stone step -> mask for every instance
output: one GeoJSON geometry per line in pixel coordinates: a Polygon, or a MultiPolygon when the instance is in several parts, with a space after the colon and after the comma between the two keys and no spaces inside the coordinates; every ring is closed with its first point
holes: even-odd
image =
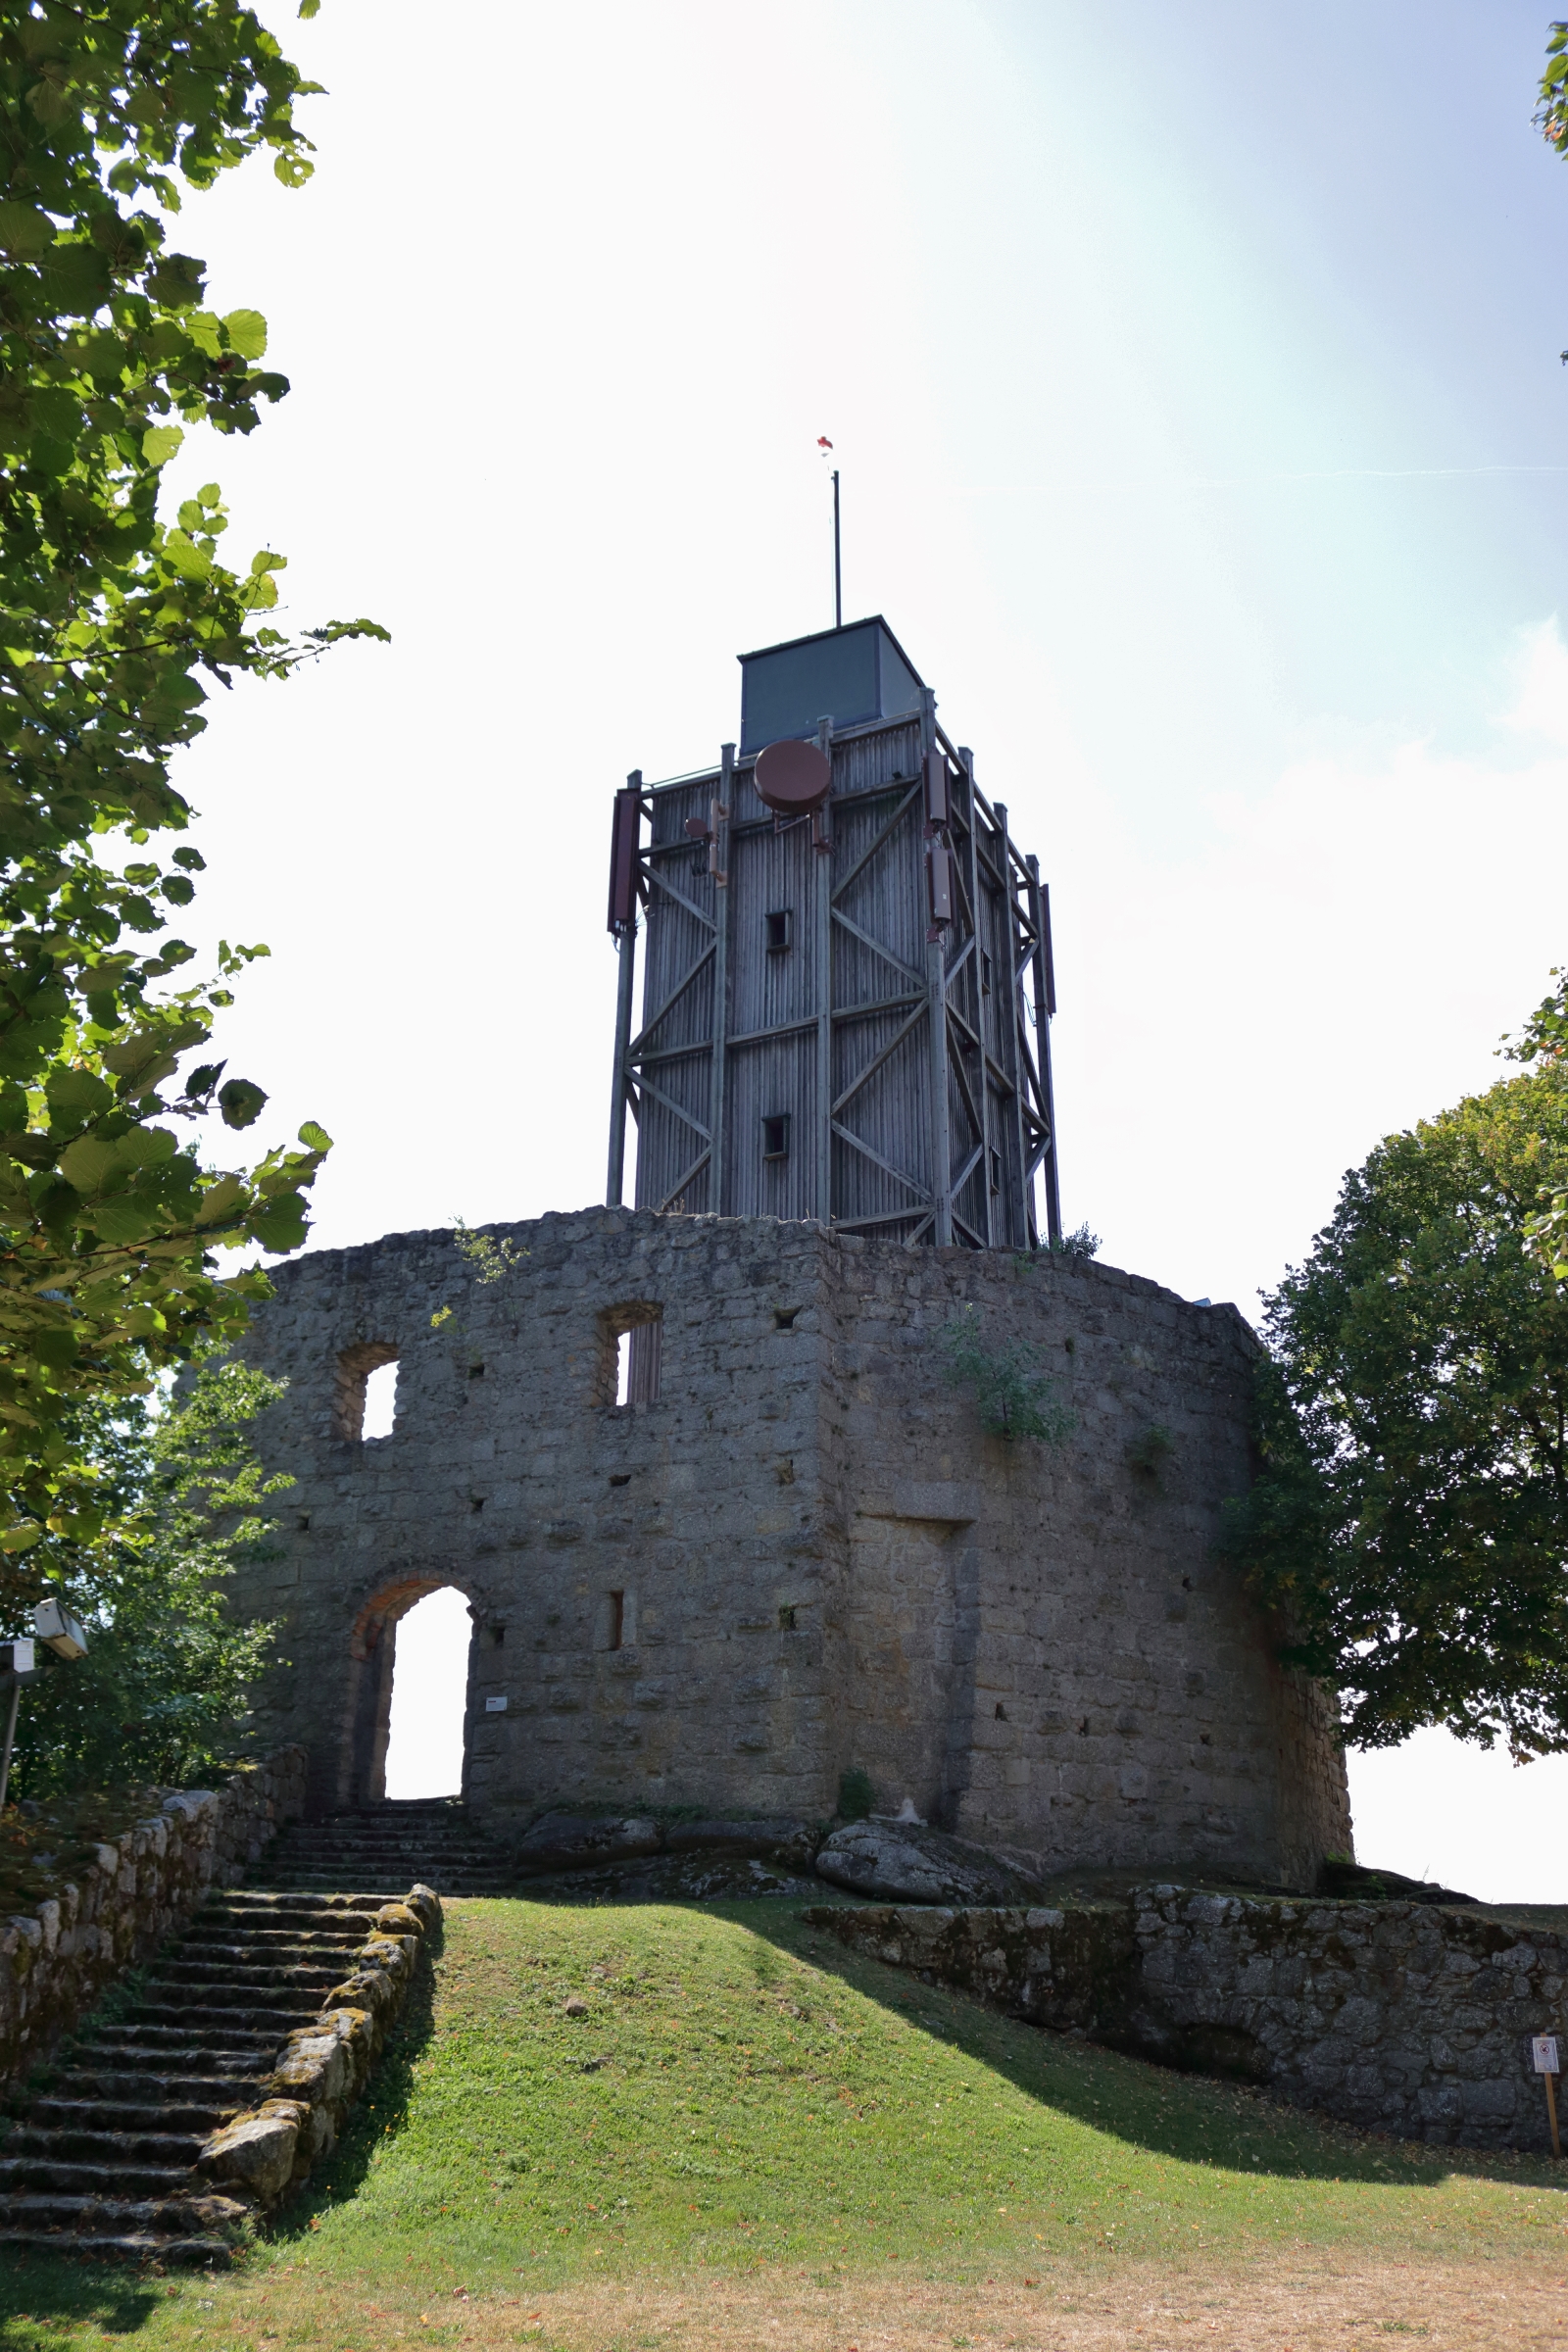
{"type": "Polygon", "coordinates": [[[111,2072],[126,2081],[164,2077],[177,2073],[183,2080],[195,2076],[246,2082],[261,2080],[269,2073],[276,2036],[269,2035],[244,2051],[223,2050],[198,2040],[145,2048],[133,2043],[82,2041],[74,2045],[68,2057],[60,2062],[72,2080],[88,2073],[105,2075],[111,2072]]]}
{"type": "Polygon", "coordinates": [[[191,1993],[223,1985],[237,1992],[256,1993],[259,1998],[281,1988],[330,1990],[335,1982],[341,1981],[344,1963],[358,1947],[350,1944],[339,1955],[292,1963],[275,1962],[270,1959],[224,1965],[205,1959],[165,1961],[157,1976],[148,1980],[146,1989],[150,1997],[159,1997],[177,1988],[191,1993]]]}
{"type": "Polygon", "coordinates": [[[245,2223],[249,2209],[231,2198],[205,2194],[187,2184],[184,2190],[166,2197],[143,2198],[65,2191],[16,2194],[7,2199],[6,2218],[11,2228],[99,2231],[165,2230],[179,2236],[245,2223]]]}
{"type": "Polygon", "coordinates": [[[9,2160],[38,2155],[59,2161],[106,2166],[124,2163],[176,2166],[188,2173],[207,2133],[202,2132],[122,2131],[41,2129],[27,2120],[16,2126],[3,2143],[9,2160]]]}
{"type": "Polygon", "coordinates": [[[29,2104],[28,2116],[35,2129],[74,2132],[82,2132],[209,2135],[226,2118],[247,2104],[240,2095],[221,2100],[183,2097],[155,2105],[96,2098],[74,2100],[51,2095],[40,2096],[29,2104]]]}
{"type": "Polygon", "coordinates": [[[164,2236],[151,2230],[128,2229],[123,2231],[72,2231],[9,2228],[0,2223],[0,2247],[22,2252],[58,2254],[65,2250],[77,2257],[130,2261],[154,2260],[166,2265],[224,2267],[232,2261],[235,2247],[229,2238],[206,2234],[164,2236]]]}
{"type": "Polygon", "coordinates": [[[24,2157],[0,2157],[0,2200],[13,2190],[33,2189],[84,2194],[95,2193],[128,2199],[168,2196],[190,2188],[190,2172],[185,2166],[128,2162],[88,2163],[67,2157],[39,2153],[24,2157]]]}
{"type": "Polygon", "coordinates": [[[217,2034],[205,2024],[200,2027],[118,2023],[95,2028],[82,2035],[75,2046],[79,2049],[101,2049],[139,2063],[164,2063],[173,2057],[188,2057],[197,2062],[211,2052],[237,2060],[275,2047],[276,2036],[270,2027],[256,2030],[231,2027],[217,2034]]]}
{"type": "Polygon", "coordinates": [[[219,2073],[180,2070],[176,2073],[74,2066],[52,2075],[51,2091],[74,2101],[92,2099],[124,2105],[165,2104],[179,2098],[234,2104],[253,2104],[271,2070],[219,2073]]]}

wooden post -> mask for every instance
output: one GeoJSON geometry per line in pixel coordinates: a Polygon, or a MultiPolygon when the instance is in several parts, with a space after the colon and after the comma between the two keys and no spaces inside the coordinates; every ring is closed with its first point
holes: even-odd
{"type": "MultiPolygon", "coordinates": [[[[623,1199],[625,1123],[627,1104],[626,1057],[631,1038],[635,966],[636,916],[634,898],[631,921],[615,938],[619,961],[612,1114],[607,1182],[607,1205],[620,1206],[623,1199]]],[[[642,770],[633,770],[628,776],[628,785],[641,787],[642,770]]]]}
{"type": "MultiPolygon", "coordinates": [[[[978,851],[978,814],[974,777],[974,754],[968,746],[957,747],[968,830],[967,878],[973,931],[971,956],[976,1031],[980,1041],[978,1076],[984,1200],[983,1236],[989,1247],[1011,1239],[1010,1228],[1004,1235],[998,1230],[1000,1222],[1011,1223],[1006,1217],[1004,1193],[992,1194],[991,1165],[994,1149],[992,1088],[988,1067],[986,996],[984,986],[984,958],[987,954],[983,892],[978,851]]],[[[993,997],[997,976],[993,968],[993,997]]]]}
{"type": "Polygon", "coordinates": [[[714,823],[710,861],[715,880],[714,899],[715,945],[713,970],[712,1053],[710,1126],[709,1204],[711,1214],[724,1215],[725,1122],[728,994],[727,970],[729,936],[729,819],[733,808],[735,744],[722,745],[718,814],[714,823]]]}
{"type": "Polygon", "coordinates": [[[1038,858],[1031,854],[1025,860],[1030,877],[1029,896],[1031,918],[1036,937],[1035,965],[1037,1023],[1037,1054],[1045,1116],[1051,1133],[1043,1173],[1045,1177],[1049,1239],[1054,1246],[1061,1241],[1058,1169],[1050,1035],[1050,1023],[1054,1010],[1054,991],[1048,969],[1047,913],[1040,881],[1038,858]]]}
{"type": "MultiPolygon", "coordinates": [[[[948,1083],[948,1040],[946,950],[941,934],[926,941],[929,1051],[931,1188],[935,1247],[949,1247],[953,1244],[951,1125],[948,1083]]],[[[935,696],[931,689],[922,689],[922,755],[927,756],[936,750],[935,696]]],[[[922,917],[928,919],[926,862],[922,857],[917,869],[922,917]]]]}
{"type": "MultiPolygon", "coordinates": [[[[825,1226],[832,1224],[833,995],[833,889],[832,817],[831,793],[820,813],[820,830],[829,846],[824,849],[813,848],[813,952],[815,962],[816,1024],[813,1119],[815,1151],[813,1194],[816,1219],[825,1226]]],[[[817,747],[831,766],[832,716],[823,716],[818,721],[817,747]]],[[[819,838],[818,824],[812,823],[813,845],[819,838]]]]}
{"type": "Polygon", "coordinates": [[[1024,1132],[1024,1060],[1019,1031],[1023,1015],[1018,956],[1018,928],[1015,910],[1007,805],[998,802],[994,804],[1004,886],[1003,906],[1005,959],[1004,977],[1006,1020],[999,1025],[1005,1039],[1003,1066],[1014,1084],[1008,1134],[1016,1156],[1015,1191],[1010,1206],[1015,1212],[1015,1230],[1007,1237],[1026,1249],[1038,1247],[1039,1235],[1033,1211],[1032,1187],[1027,1179],[1027,1156],[1024,1132]]]}

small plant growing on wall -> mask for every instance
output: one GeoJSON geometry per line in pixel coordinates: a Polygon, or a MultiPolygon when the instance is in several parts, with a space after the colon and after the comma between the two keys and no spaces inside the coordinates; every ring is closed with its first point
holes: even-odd
{"type": "Polygon", "coordinates": [[[1086,1221],[1071,1233],[1047,1242],[1045,1248],[1049,1253],[1082,1261],[1094,1260],[1101,1247],[1101,1237],[1094,1233],[1086,1221]]]}
{"type": "Polygon", "coordinates": [[[1157,1483],[1175,1450],[1175,1441],[1169,1429],[1160,1424],[1151,1424],[1128,1446],[1125,1457],[1130,1467],[1157,1483]]]}
{"type": "Polygon", "coordinates": [[[950,1385],[968,1390],[983,1427],[991,1434],[1007,1441],[1029,1439],[1058,1445],[1074,1426],[1071,1411],[1058,1400],[1055,1382],[1037,1368],[1037,1352],[1019,1342],[992,1350],[983,1346],[978,1311],[967,1306],[950,1320],[940,1337],[946,1359],[944,1375],[950,1385]]]}
{"type": "Polygon", "coordinates": [[[841,1774],[837,1810],[840,1818],[846,1822],[864,1820],[870,1816],[874,1797],[873,1784],[863,1768],[854,1767],[841,1774]]]}

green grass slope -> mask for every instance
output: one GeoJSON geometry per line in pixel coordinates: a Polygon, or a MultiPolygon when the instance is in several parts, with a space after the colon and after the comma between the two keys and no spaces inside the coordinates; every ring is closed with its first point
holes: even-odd
{"type": "Polygon", "coordinates": [[[1562,2253],[1566,2208],[1551,2166],[1397,2146],[1319,2126],[1250,2092],[1161,2071],[1012,2023],[851,1953],[775,1901],[693,1909],[478,1900],[449,1905],[444,1947],[335,2156],[238,2276],[166,2289],[48,2264],[22,2264],[0,2285],[0,2346],[31,2346],[40,2316],[54,2315],[51,2343],[105,2325],[220,2342],[248,2340],[246,2311],[272,2272],[308,2273],[326,2309],[344,2297],[545,2289],[584,2278],[785,2265],[824,2274],[899,2262],[950,2278],[1086,2258],[1189,2263],[1288,2246],[1340,2249],[1347,2259],[1562,2253]]]}

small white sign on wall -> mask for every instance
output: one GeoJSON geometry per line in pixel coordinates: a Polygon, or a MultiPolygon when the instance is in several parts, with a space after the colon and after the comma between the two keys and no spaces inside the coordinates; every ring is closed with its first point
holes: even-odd
{"type": "Polygon", "coordinates": [[[1560,2073],[1558,2041],[1554,2035],[1533,2036],[1532,2045],[1533,2062],[1536,2073],[1545,2075],[1556,2075],[1560,2073]]]}
{"type": "Polygon", "coordinates": [[[486,1697],[485,1706],[486,1712],[497,1713],[506,1711],[508,1707],[508,1699],[506,1695],[486,1697]]]}

